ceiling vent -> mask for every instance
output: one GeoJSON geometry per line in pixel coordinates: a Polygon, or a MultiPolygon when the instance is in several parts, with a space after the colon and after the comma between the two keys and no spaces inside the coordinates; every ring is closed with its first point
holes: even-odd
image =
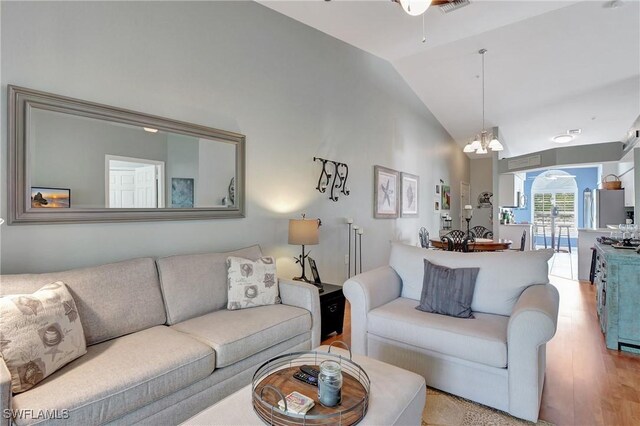
{"type": "Polygon", "coordinates": [[[467,0],[453,0],[444,5],[440,5],[440,10],[444,13],[449,13],[469,5],[471,1],[467,0]]]}

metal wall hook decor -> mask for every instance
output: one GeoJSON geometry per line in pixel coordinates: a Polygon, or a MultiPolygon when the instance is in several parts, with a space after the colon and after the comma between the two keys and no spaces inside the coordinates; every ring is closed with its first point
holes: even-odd
{"type": "Polygon", "coordinates": [[[346,196],[350,195],[350,190],[346,185],[349,172],[347,164],[331,160],[324,159],[319,157],[314,157],[313,161],[320,161],[322,164],[322,169],[316,188],[321,193],[325,193],[330,186],[330,194],[329,198],[336,203],[338,200],[338,194],[342,194],[346,196]]]}

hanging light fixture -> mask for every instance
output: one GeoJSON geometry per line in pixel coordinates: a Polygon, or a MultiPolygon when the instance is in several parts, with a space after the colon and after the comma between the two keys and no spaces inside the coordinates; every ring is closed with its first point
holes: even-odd
{"type": "Polygon", "coordinates": [[[484,55],[487,51],[485,48],[478,51],[482,58],[482,130],[475,138],[464,147],[463,152],[468,153],[474,152],[477,154],[486,154],[490,151],[503,151],[504,147],[493,133],[493,132],[485,129],[485,91],[484,68],[484,55]]]}
{"type": "Polygon", "coordinates": [[[412,16],[418,16],[424,13],[428,9],[431,4],[431,0],[392,0],[400,4],[403,10],[408,14],[412,16]]]}

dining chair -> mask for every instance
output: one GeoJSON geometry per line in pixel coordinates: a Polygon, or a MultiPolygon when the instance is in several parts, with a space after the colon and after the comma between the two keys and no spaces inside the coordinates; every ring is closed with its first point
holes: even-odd
{"type": "Polygon", "coordinates": [[[441,240],[447,245],[447,251],[453,251],[466,252],[473,251],[473,244],[475,239],[473,235],[474,234],[468,235],[463,231],[461,230],[453,230],[444,235],[441,240]]]}
{"type": "Polygon", "coordinates": [[[430,244],[429,235],[429,233],[425,227],[421,227],[419,230],[419,238],[420,244],[422,248],[429,248],[430,244]]]}
{"type": "Polygon", "coordinates": [[[526,230],[523,230],[522,237],[521,235],[520,247],[518,248],[509,249],[509,250],[514,251],[525,251],[526,241],[526,230]]]}
{"type": "Polygon", "coordinates": [[[470,231],[474,236],[476,238],[486,238],[493,239],[493,232],[487,228],[481,225],[477,225],[473,227],[472,227],[470,231]]]}

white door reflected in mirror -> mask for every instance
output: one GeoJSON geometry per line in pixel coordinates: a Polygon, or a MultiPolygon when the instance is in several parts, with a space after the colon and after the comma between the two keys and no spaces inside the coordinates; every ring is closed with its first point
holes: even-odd
{"type": "Polygon", "coordinates": [[[164,193],[164,172],[165,164],[161,161],[106,155],[105,160],[106,169],[105,178],[105,192],[106,196],[105,203],[108,208],[161,208],[165,206],[164,193]]]}

